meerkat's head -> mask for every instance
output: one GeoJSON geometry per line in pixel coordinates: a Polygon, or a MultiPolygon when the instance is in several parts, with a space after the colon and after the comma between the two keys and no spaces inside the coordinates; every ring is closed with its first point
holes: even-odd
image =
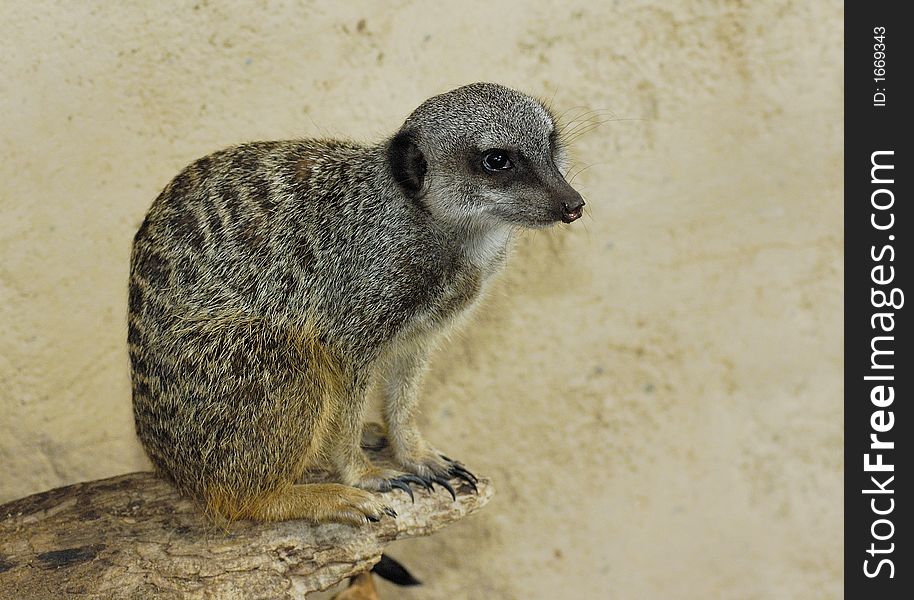
{"type": "Polygon", "coordinates": [[[428,99],[415,110],[388,144],[388,162],[394,178],[408,195],[421,201],[436,218],[469,225],[502,224],[535,228],[546,227],[560,221],[570,223],[582,215],[584,200],[563,177],[564,154],[554,118],[541,102],[527,95],[496,84],[475,83],[428,99]]]}

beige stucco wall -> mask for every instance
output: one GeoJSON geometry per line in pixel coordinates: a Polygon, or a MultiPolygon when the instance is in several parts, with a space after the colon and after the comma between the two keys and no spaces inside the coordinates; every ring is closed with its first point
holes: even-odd
{"type": "Polygon", "coordinates": [[[440,352],[426,389],[423,421],[428,438],[495,481],[498,495],[485,511],[435,537],[400,543],[390,550],[428,584],[396,598],[834,598],[840,595],[842,570],[842,3],[821,1],[529,2],[390,3],[236,2],[6,2],[0,33],[0,501],[69,483],[147,467],[133,433],[125,345],[126,278],[131,237],[155,195],[184,163],[236,141],[340,134],[371,140],[387,134],[425,97],[476,79],[502,82],[552,99],[557,111],[592,109],[618,117],[573,142],[575,156],[587,169],[574,180],[588,199],[588,215],[575,225],[521,238],[505,275],[471,328],[440,352]]]}

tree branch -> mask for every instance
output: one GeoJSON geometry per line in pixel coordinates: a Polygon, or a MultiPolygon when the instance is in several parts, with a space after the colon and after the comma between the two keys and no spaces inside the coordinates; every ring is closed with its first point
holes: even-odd
{"type": "MultiPolygon", "coordinates": [[[[480,479],[476,495],[468,485],[451,481],[458,493],[456,502],[443,490],[415,490],[415,505],[404,492],[394,491],[384,495],[400,517],[357,528],[338,524],[313,525],[298,521],[274,523],[237,522],[221,528],[204,519],[198,507],[178,495],[170,484],[151,473],[141,472],[59,488],[0,505],[0,598],[57,599],[68,594],[102,598],[221,598],[302,598],[307,592],[327,589],[345,578],[365,571],[378,561],[386,545],[397,539],[428,535],[482,507],[494,494],[489,480],[480,479]]],[[[386,452],[368,452],[374,462],[388,463],[386,452]]],[[[307,480],[326,480],[326,474],[314,473],[307,480]]]]}

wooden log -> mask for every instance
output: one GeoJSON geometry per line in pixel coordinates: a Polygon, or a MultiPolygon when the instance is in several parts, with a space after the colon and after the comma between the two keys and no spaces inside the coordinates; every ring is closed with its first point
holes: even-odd
{"type": "MultiPolygon", "coordinates": [[[[0,506],[0,599],[56,599],[70,596],[111,599],[171,598],[270,599],[302,598],[308,592],[327,589],[344,579],[369,570],[379,559],[386,545],[394,540],[430,534],[486,505],[494,492],[489,480],[480,477],[476,494],[469,485],[456,479],[451,482],[458,494],[455,502],[445,490],[415,490],[415,504],[400,490],[383,495],[399,516],[361,527],[333,524],[314,525],[299,521],[272,523],[238,522],[219,527],[204,518],[196,504],[178,495],[170,484],[152,473],[142,472],[72,485],[40,493],[0,506]]],[[[368,452],[374,462],[390,465],[386,449],[368,452]]],[[[328,480],[326,473],[309,473],[308,481],[328,480]]]]}

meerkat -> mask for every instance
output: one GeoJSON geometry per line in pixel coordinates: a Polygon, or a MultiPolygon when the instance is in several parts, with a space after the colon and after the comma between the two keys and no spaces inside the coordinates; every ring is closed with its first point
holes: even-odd
{"type": "Polygon", "coordinates": [[[429,353],[443,334],[472,309],[505,260],[516,231],[573,222],[581,216],[585,202],[563,177],[564,150],[554,116],[541,101],[500,85],[476,83],[430,98],[420,105],[393,136],[371,146],[336,140],[301,140],[246,143],[198,159],[178,174],[156,198],[134,238],[129,283],[128,336],[136,433],[155,467],[214,515],[224,519],[288,520],[358,524],[396,516],[379,492],[437,483],[454,492],[449,480],[477,481],[472,473],[428,444],[417,429],[416,404],[429,353]],[[368,388],[380,381],[386,434],[399,471],[371,465],[360,447],[368,388]],[[336,483],[301,483],[305,469],[320,467],[333,472],[336,483]]]}

